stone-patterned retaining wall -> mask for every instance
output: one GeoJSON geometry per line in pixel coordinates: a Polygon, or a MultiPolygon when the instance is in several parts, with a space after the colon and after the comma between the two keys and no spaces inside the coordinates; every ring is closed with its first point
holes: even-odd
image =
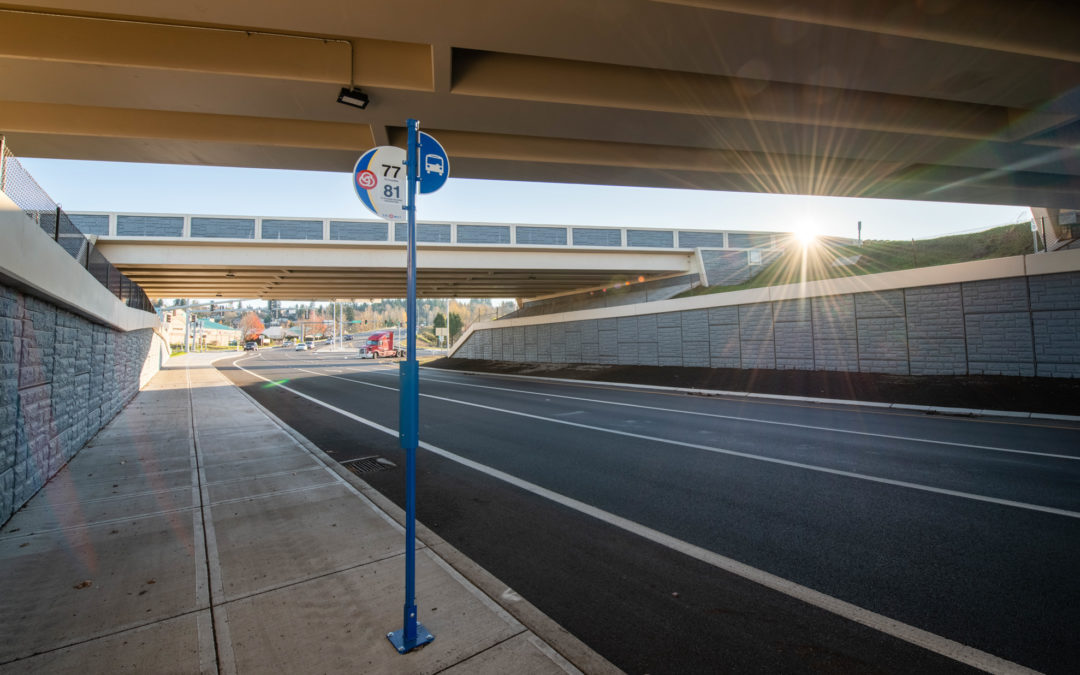
{"type": "Polygon", "coordinates": [[[585,319],[551,323],[477,329],[452,355],[459,358],[546,362],[821,370],[926,375],[980,374],[1080,378],[1080,271],[1037,276],[1004,278],[728,306],[612,318],[585,319]]]}
{"type": "Polygon", "coordinates": [[[163,359],[151,350],[156,338],[150,328],[123,333],[95,323],[28,294],[0,285],[0,525],[4,522],[38,490],[138,392],[141,376],[144,381],[159,368],[163,359]]]}

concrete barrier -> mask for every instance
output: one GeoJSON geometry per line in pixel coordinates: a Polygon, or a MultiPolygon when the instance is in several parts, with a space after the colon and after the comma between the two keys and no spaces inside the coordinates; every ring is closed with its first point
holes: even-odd
{"type": "Polygon", "coordinates": [[[820,370],[891,373],[908,375],[977,374],[1059,377],[1080,377],[1080,249],[676,299],[473,324],[451,349],[451,357],[534,362],[820,370]]]}

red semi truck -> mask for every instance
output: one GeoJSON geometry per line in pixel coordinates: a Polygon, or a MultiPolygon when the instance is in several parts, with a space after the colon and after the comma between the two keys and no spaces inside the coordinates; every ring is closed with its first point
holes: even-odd
{"type": "Polygon", "coordinates": [[[400,357],[405,356],[405,347],[395,341],[395,335],[394,331],[381,331],[372,334],[367,338],[365,344],[359,349],[359,357],[364,358],[395,357],[400,357]]]}

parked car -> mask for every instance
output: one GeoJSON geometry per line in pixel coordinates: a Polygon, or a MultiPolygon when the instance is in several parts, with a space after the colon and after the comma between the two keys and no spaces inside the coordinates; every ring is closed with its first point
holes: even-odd
{"type": "Polygon", "coordinates": [[[298,342],[295,347],[295,351],[305,351],[309,348],[306,342],[298,342]]]}
{"type": "Polygon", "coordinates": [[[247,341],[244,345],[244,351],[258,351],[258,346],[257,342],[253,341],[247,341]]]}

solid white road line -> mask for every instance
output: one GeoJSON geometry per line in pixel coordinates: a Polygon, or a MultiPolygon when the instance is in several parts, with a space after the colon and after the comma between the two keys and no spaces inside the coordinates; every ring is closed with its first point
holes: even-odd
{"type": "Polygon", "coordinates": [[[939,440],[878,433],[856,430],[791,423],[771,420],[667,408],[565,395],[527,391],[504,387],[466,383],[450,379],[431,378],[429,374],[424,374],[426,378],[452,385],[510,392],[546,398],[556,398],[625,407],[651,410],[711,418],[804,429],[904,441],[999,452],[1038,456],[1059,459],[1080,461],[1080,456],[1059,454],[939,440]]]}
{"type": "MultiPolygon", "coordinates": [[[[1013,674],[1032,674],[1036,672],[1020,665],[949,639],[889,618],[681,540],[508,474],[421,441],[419,447],[452,461],[606,523],[780,593],[935,653],[990,673],[1013,674]]],[[[283,389],[352,420],[392,436],[398,436],[397,431],[334,406],[285,385],[275,385],[283,389]]],[[[237,362],[237,367],[260,380],[272,381],[242,367],[237,362]]]]}
{"type": "MultiPolygon", "coordinates": [[[[988,503],[1080,519],[1080,513],[1068,510],[925,485],[798,462],[700,444],[595,426],[552,417],[548,417],[422,393],[421,397],[517,416],[600,432],[705,451],[720,454],[791,467],[882,484],[988,503]]],[[[395,388],[345,377],[323,374],[301,368],[296,369],[303,372],[347,381],[366,386],[396,391],[395,388]]]]}

